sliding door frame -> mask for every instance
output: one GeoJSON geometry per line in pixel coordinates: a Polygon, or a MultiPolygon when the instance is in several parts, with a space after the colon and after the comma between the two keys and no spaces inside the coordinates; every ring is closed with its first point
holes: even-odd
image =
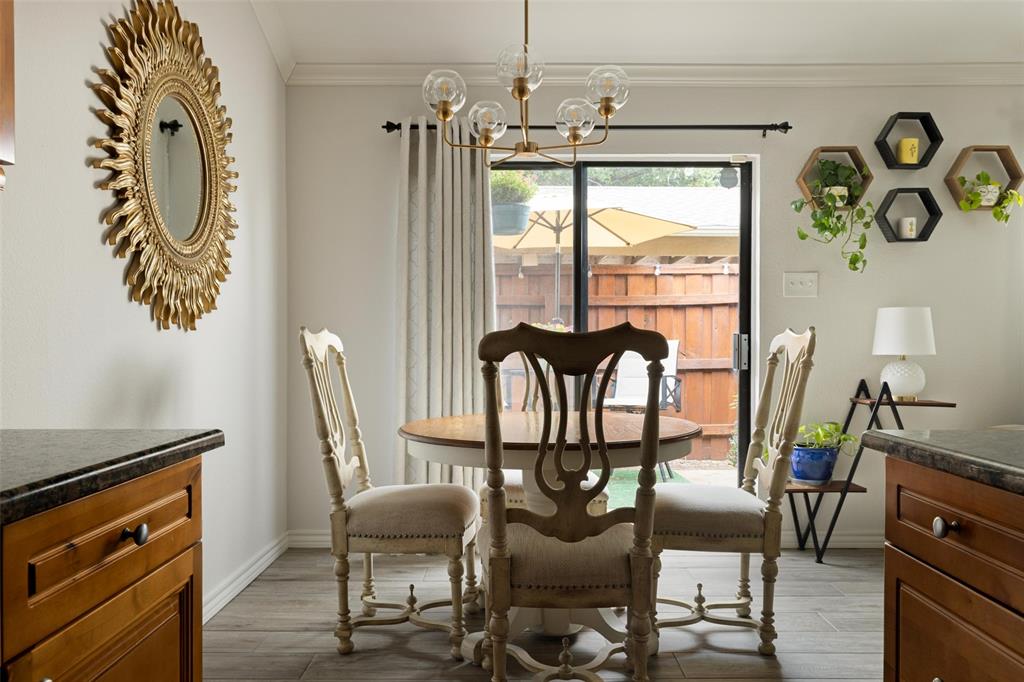
{"type": "Polygon", "coordinates": [[[549,162],[513,162],[504,164],[496,170],[571,170],[573,186],[573,241],[572,268],[573,330],[580,332],[588,330],[588,248],[583,209],[587,205],[588,171],[592,168],[656,167],[667,168],[733,168],[738,171],[740,192],[738,333],[747,336],[748,355],[737,370],[737,479],[741,481],[750,439],[751,421],[751,374],[753,364],[748,354],[753,341],[752,320],[752,305],[753,163],[749,161],[734,163],[727,160],[715,161],[685,161],[679,160],[637,161],[595,160],[580,161],[571,169],[549,162]]]}

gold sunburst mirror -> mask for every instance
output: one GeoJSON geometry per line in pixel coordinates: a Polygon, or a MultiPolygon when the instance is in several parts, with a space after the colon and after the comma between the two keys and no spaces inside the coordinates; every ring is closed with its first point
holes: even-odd
{"type": "Polygon", "coordinates": [[[133,300],[149,306],[158,326],[166,330],[173,324],[186,330],[195,329],[197,319],[215,308],[221,284],[229,274],[227,241],[235,237],[234,207],[229,199],[237,173],[229,168],[235,159],[227,155],[231,122],[218,100],[221,91],[218,70],[206,56],[197,25],[182,19],[176,6],[169,0],[137,0],[125,18],[108,24],[110,44],[106,49],[111,68],[96,69],[101,81],[92,86],[106,108],[96,110],[99,118],[109,126],[109,137],[96,141],[95,146],[109,152],[106,158],[93,160],[94,166],[112,172],[99,186],[114,193],[116,201],[103,218],[109,227],[107,237],[117,256],[129,259],[124,278],[133,300]]]}

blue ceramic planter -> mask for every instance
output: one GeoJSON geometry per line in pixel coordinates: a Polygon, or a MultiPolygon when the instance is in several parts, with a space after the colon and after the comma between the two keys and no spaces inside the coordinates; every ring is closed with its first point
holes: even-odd
{"type": "Polygon", "coordinates": [[[796,482],[814,485],[824,485],[830,481],[838,454],[838,448],[819,448],[796,446],[793,451],[791,459],[791,477],[796,482]]]}

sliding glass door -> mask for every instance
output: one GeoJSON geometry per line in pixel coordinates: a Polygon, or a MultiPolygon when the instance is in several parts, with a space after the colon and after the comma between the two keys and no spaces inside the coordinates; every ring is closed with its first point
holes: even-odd
{"type": "MultiPolygon", "coordinates": [[[[708,163],[617,163],[591,162],[567,169],[544,165],[505,166],[492,171],[498,323],[504,329],[522,321],[550,328],[583,331],[605,328],[627,321],[638,327],[657,330],[669,340],[671,350],[661,397],[662,413],[701,423],[705,432],[689,457],[662,469],[663,483],[735,482],[749,432],[749,376],[733,349],[749,331],[750,164],[708,163]]],[[[521,361],[511,358],[503,369],[506,406],[510,409],[531,408],[521,361]]],[[[644,398],[629,391],[644,383],[624,381],[630,367],[621,367],[611,404],[614,409],[641,410],[644,398]]],[[[612,504],[631,502],[631,489],[611,487],[612,504]]],[[[636,480],[625,471],[623,480],[636,480]]]]}

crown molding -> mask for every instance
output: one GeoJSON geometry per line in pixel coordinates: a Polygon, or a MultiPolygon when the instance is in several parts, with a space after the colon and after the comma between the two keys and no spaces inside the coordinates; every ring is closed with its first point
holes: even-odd
{"type": "MultiPolygon", "coordinates": [[[[633,86],[666,87],[902,87],[929,86],[1009,86],[1024,85],[1024,62],[1002,63],[906,64],[785,64],[774,65],[670,64],[624,64],[633,86]]],[[[291,86],[420,86],[427,72],[441,65],[419,64],[330,64],[296,63],[286,82],[291,86]]],[[[550,85],[580,85],[594,65],[569,64],[548,64],[543,82],[550,85]]],[[[448,65],[457,70],[469,85],[479,86],[497,85],[492,64],[474,64],[448,65]]]]}

